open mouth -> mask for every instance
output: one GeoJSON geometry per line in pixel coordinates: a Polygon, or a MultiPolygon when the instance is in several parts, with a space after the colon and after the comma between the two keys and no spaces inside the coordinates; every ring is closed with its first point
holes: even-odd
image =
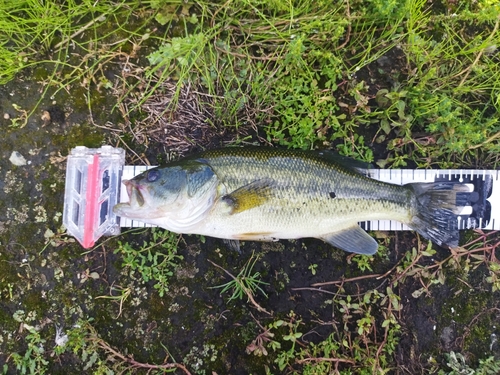
{"type": "Polygon", "coordinates": [[[123,183],[126,187],[128,196],[129,196],[129,203],[131,207],[142,207],[144,204],[144,198],[142,194],[136,184],[133,180],[127,180],[123,181],[123,183]]]}

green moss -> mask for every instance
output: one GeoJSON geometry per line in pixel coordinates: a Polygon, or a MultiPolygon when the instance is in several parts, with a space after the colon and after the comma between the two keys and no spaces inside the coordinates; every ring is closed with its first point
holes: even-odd
{"type": "Polygon", "coordinates": [[[53,137],[55,145],[65,145],[68,149],[77,146],[85,146],[91,148],[97,148],[101,146],[104,142],[105,138],[103,133],[95,127],[88,124],[73,125],[66,134],[62,135],[56,135],[53,137]]]}
{"type": "Polygon", "coordinates": [[[48,301],[44,298],[43,298],[41,293],[37,290],[33,290],[24,294],[23,300],[24,304],[23,308],[27,311],[36,311],[38,317],[44,317],[49,307],[48,301]]]}
{"type": "Polygon", "coordinates": [[[12,312],[15,308],[14,305],[19,293],[19,288],[22,282],[19,277],[17,267],[13,266],[12,257],[7,255],[3,250],[0,254],[0,326],[7,331],[15,331],[18,325],[12,318],[12,312]],[[7,306],[11,306],[8,310],[7,306]]]}
{"type": "MultiPolygon", "coordinates": [[[[14,267],[12,262],[13,256],[5,251],[8,248],[4,248],[0,253],[0,279],[2,282],[2,286],[8,283],[16,282],[20,279],[17,273],[16,267],[14,267]]],[[[2,244],[4,243],[2,240],[2,244]]]]}
{"type": "MultiPolygon", "coordinates": [[[[494,332],[496,324],[495,319],[495,310],[496,300],[495,295],[488,290],[482,290],[478,288],[471,290],[464,284],[463,280],[468,278],[471,279],[477,278],[477,274],[485,271],[480,267],[467,275],[463,275],[458,271],[447,270],[446,275],[445,287],[440,287],[433,290],[433,298],[428,298],[428,302],[432,304],[441,304],[440,313],[436,315],[436,326],[442,329],[445,327],[453,327],[454,333],[457,339],[454,344],[460,346],[460,352],[466,353],[472,364],[477,365],[479,360],[485,357],[485,353],[490,353],[491,334],[494,332]],[[445,298],[439,297],[439,289],[447,287],[452,294],[445,298]]],[[[478,285],[478,282],[469,280],[474,285],[478,285]]]]}

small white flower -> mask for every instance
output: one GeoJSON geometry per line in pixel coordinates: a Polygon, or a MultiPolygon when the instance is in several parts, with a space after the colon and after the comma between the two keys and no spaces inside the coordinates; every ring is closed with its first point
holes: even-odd
{"type": "Polygon", "coordinates": [[[56,330],[56,335],[55,342],[57,346],[63,346],[67,343],[69,339],[67,335],[63,333],[62,327],[58,327],[57,325],[55,326],[56,330]]]}

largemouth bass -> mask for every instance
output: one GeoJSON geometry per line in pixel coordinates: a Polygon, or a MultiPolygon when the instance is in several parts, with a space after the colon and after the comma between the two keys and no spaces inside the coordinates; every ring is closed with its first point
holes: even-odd
{"type": "Polygon", "coordinates": [[[130,202],[117,204],[113,211],[120,216],[156,225],[178,233],[197,234],[232,240],[255,240],[268,241],[309,237],[319,238],[345,251],[363,254],[374,254],[378,247],[377,242],[358,226],[359,221],[391,219],[404,223],[424,237],[442,246],[457,247],[459,231],[450,224],[456,219],[457,190],[438,183],[418,183],[399,186],[371,179],[346,166],[345,159],[327,151],[286,150],[261,147],[246,147],[211,150],[161,167],[153,168],[125,182],[130,202]]]}

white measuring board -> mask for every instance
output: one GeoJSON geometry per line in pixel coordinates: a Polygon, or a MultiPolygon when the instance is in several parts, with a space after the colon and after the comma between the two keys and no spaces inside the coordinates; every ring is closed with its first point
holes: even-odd
{"type": "MultiPolygon", "coordinates": [[[[396,170],[391,170],[369,169],[366,174],[371,178],[390,183],[402,185],[407,183],[424,182],[446,182],[464,184],[468,185],[470,189],[470,193],[463,194],[469,194],[468,205],[464,207],[458,218],[456,225],[460,229],[480,228],[486,230],[500,230],[500,172],[496,170],[412,170],[408,169],[396,170]]],[[[399,222],[387,220],[361,222],[360,226],[367,230],[409,230],[411,229],[399,222]]]]}
{"type": "MultiPolygon", "coordinates": [[[[467,200],[468,204],[459,215],[456,226],[460,229],[480,228],[486,230],[500,230],[500,171],[494,170],[412,170],[408,169],[390,170],[368,169],[365,174],[374,179],[400,185],[409,183],[422,182],[441,182],[461,184],[467,184],[470,192],[457,194],[467,194],[467,200]]],[[[411,230],[406,226],[396,221],[382,220],[360,222],[361,227],[367,230],[379,230],[383,231],[394,230],[411,230]]],[[[143,166],[124,166],[122,173],[122,179],[129,179],[153,167],[143,166]]],[[[120,227],[151,227],[152,225],[120,217],[120,227]]],[[[128,197],[125,186],[121,184],[120,202],[128,202],[128,197]]]]}

